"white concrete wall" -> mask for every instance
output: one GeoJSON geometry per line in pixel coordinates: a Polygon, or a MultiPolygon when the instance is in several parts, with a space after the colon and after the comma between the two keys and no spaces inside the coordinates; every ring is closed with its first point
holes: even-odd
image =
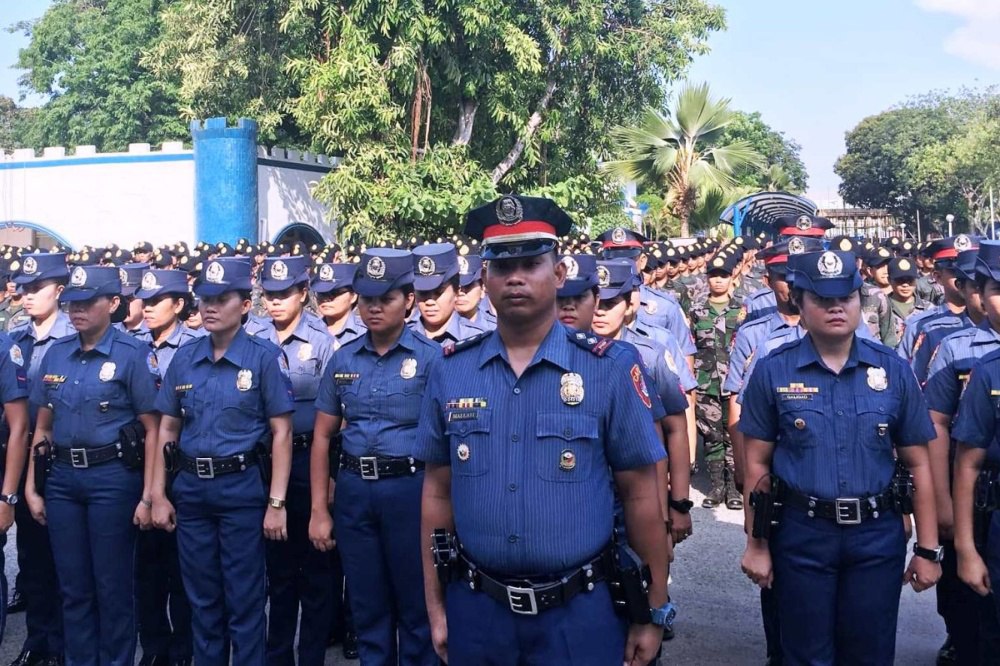
{"type": "Polygon", "coordinates": [[[314,199],[311,194],[316,185],[325,174],[317,168],[328,168],[332,166],[326,156],[274,148],[268,153],[263,147],[258,147],[258,215],[260,219],[260,239],[272,241],[280,231],[290,224],[303,223],[313,227],[328,241],[334,240],[337,227],[328,220],[328,208],[314,199]]]}

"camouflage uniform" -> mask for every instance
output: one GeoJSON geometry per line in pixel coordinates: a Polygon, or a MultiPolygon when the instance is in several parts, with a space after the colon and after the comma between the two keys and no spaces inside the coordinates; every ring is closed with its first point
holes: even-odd
{"type": "Polygon", "coordinates": [[[690,300],[688,296],[688,290],[686,286],[677,279],[669,279],[669,277],[661,287],[656,287],[657,290],[671,296],[681,307],[682,311],[687,312],[690,310],[690,300]]]}
{"type": "Polygon", "coordinates": [[[5,323],[5,330],[8,332],[22,325],[30,320],[30,316],[24,310],[23,304],[19,304],[15,305],[7,301],[5,312],[7,319],[5,323]]]}
{"type": "Polygon", "coordinates": [[[943,287],[938,283],[933,274],[918,276],[916,283],[916,295],[917,297],[934,305],[938,305],[944,301],[944,294],[943,287]]]}
{"type": "Polygon", "coordinates": [[[934,306],[923,299],[918,295],[914,295],[914,300],[909,303],[904,304],[891,297],[887,299],[890,307],[890,339],[883,343],[895,349],[899,344],[902,341],[906,326],[906,320],[911,314],[923,312],[934,306]]]}
{"type": "Polygon", "coordinates": [[[892,338],[891,315],[887,298],[880,288],[869,283],[864,283],[861,288],[861,302],[862,320],[868,328],[874,339],[878,340],[887,345],[892,338]]]}

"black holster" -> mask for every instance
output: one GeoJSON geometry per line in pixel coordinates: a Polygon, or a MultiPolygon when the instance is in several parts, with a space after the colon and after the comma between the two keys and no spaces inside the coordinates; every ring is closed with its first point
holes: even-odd
{"type": "Polygon", "coordinates": [[[783,488],[782,481],[778,476],[770,475],[770,491],[755,490],[750,493],[749,498],[750,505],[754,510],[754,516],[751,528],[751,537],[757,539],[769,539],[774,528],[780,524],[781,508],[782,508],[781,495],[783,488]]]}
{"type": "Polygon", "coordinates": [[[257,443],[254,448],[257,456],[257,464],[266,492],[270,492],[270,487],[272,475],[272,438],[270,432],[266,437],[257,443]]]}
{"type": "Polygon", "coordinates": [[[648,590],[651,579],[650,569],[627,543],[615,537],[612,550],[614,563],[611,578],[608,582],[616,613],[628,619],[630,624],[648,624],[652,620],[650,606],[648,599],[648,590]]]}
{"type": "Polygon", "coordinates": [[[329,453],[329,461],[330,477],[336,481],[340,467],[340,460],[342,448],[342,434],[338,432],[330,438],[329,453]]]}
{"type": "Polygon", "coordinates": [[[34,470],[33,474],[34,478],[35,489],[38,494],[43,497],[48,476],[51,470],[52,462],[52,446],[48,439],[44,439],[33,447],[32,451],[32,455],[34,459],[34,470]]]}
{"type": "Polygon", "coordinates": [[[431,548],[434,560],[435,569],[443,591],[447,589],[449,583],[456,579],[458,575],[457,564],[459,555],[457,537],[443,529],[439,528],[433,531],[431,548]]]}
{"type": "Polygon", "coordinates": [[[985,549],[988,539],[992,513],[1000,508],[1000,468],[989,466],[981,470],[977,479],[974,492],[974,509],[973,513],[974,541],[980,550],[985,549]]]}
{"type": "Polygon", "coordinates": [[[177,442],[168,442],[163,445],[163,453],[166,472],[171,479],[180,471],[180,451],[177,442]]]}
{"type": "Polygon", "coordinates": [[[133,421],[123,427],[119,431],[119,441],[122,446],[122,461],[126,468],[142,470],[144,466],[145,454],[145,438],[146,434],[145,427],[138,421],[133,421]]]}
{"type": "Polygon", "coordinates": [[[897,461],[895,471],[891,483],[891,489],[895,508],[898,513],[903,514],[912,514],[914,509],[913,499],[914,485],[912,474],[902,462],[897,461]]]}

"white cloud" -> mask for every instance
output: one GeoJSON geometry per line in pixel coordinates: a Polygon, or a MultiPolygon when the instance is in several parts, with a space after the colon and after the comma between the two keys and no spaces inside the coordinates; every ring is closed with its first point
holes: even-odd
{"type": "Polygon", "coordinates": [[[916,0],[916,5],[926,11],[947,14],[962,20],[964,24],[946,36],[943,45],[945,52],[976,64],[1000,71],[1000,41],[996,38],[1000,31],[1000,0],[916,0]]]}

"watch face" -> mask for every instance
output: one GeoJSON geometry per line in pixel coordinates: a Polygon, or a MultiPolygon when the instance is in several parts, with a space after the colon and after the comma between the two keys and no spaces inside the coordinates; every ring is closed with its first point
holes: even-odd
{"type": "Polygon", "coordinates": [[[13,494],[4,497],[6,503],[12,506],[18,503],[19,498],[17,494],[13,494]]]}

